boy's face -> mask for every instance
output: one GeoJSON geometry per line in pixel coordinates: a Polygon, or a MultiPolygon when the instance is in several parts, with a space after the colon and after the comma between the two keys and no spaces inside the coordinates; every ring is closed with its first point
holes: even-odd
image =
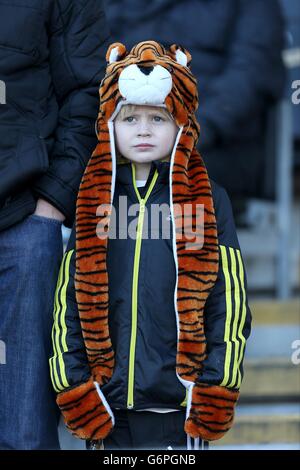
{"type": "Polygon", "coordinates": [[[126,109],[119,113],[115,121],[115,135],[117,148],[121,155],[132,162],[141,163],[148,163],[156,160],[160,160],[170,156],[173,149],[176,137],[178,132],[178,128],[174,121],[167,115],[166,111],[154,106],[131,106],[127,108],[131,111],[128,113],[126,109]]]}

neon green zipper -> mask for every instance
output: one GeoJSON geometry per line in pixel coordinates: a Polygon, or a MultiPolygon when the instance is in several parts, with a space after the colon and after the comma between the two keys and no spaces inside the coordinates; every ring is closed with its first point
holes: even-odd
{"type": "Polygon", "coordinates": [[[134,376],[135,354],[137,330],[137,314],[138,292],[138,282],[140,258],[142,239],[145,208],[145,205],[152,191],[158,176],[158,171],[156,170],[146,194],[144,198],[141,197],[136,185],[135,170],[134,163],[132,166],[133,185],[139,202],[139,214],[137,226],[133,273],[132,296],[132,320],[130,346],[129,365],[128,385],[127,408],[131,409],[134,405],[134,399],[133,395],[134,385],[134,376]]]}

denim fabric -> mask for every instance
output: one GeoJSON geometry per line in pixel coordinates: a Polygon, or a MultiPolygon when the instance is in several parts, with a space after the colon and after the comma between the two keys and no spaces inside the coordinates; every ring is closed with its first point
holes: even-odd
{"type": "Polygon", "coordinates": [[[48,359],[51,354],[51,330],[52,326],[54,293],[63,252],[61,229],[61,222],[41,216],[31,215],[16,225],[0,233],[0,339],[5,345],[6,358],[0,359],[0,449],[59,449],[57,426],[59,415],[50,379],[48,359]]]}

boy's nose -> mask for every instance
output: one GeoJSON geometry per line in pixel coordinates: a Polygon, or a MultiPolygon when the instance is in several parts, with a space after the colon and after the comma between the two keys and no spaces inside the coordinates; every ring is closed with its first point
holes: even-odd
{"type": "Polygon", "coordinates": [[[138,135],[144,136],[146,135],[150,135],[151,133],[151,127],[149,121],[147,117],[142,117],[139,123],[138,131],[138,135]]]}
{"type": "Polygon", "coordinates": [[[139,130],[138,131],[138,136],[147,136],[151,135],[151,131],[148,126],[140,126],[139,130]]]}

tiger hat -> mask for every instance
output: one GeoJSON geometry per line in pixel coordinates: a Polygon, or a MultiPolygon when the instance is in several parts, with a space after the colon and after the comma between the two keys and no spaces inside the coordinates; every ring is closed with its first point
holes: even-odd
{"type": "Polygon", "coordinates": [[[59,394],[57,400],[68,428],[75,435],[83,439],[104,439],[113,429],[114,417],[101,391],[101,386],[110,380],[114,367],[114,355],[108,325],[108,278],[106,261],[107,249],[107,237],[97,237],[97,227],[102,226],[108,230],[109,216],[99,216],[96,209],[100,205],[106,205],[109,211],[113,200],[116,171],[116,156],[114,140],[114,119],[123,104],[164,106],[172,116],[179,129],[170,161],[170,206],[173,225],[173,251],[177,276],[174,297],[178,338],[177,342],[176,375],[187,390],[187,407],[185,431],[190,437],[211,440],[220,439],[232,425],[235,403],[238,398],[238,390],[216,385],[201,383],[201,368],[206,355],[206,345],[203,320],[205,302],[216,281],[219,263],[217,229],[210,183],[204,163],[196,148],[200,128],[194,115],[198,105],[197,82],[190,69],[191,54],[181,46],[173,45],[167,50],[157,42],[147,41],[138,44],[128,52],[122,43],[114,43],[108,49],[106,57],[108,63],[105,76],[100,85],[100,107],[97,123],[98,143],[90,159],[81,182],[76,208],[76,260],[75,289],[84,340],[91,373],[90,381],[59,394]],[[199,247],[194,245],[192,251],[181,232],[182,223],[181,216],[173,209],[187,203],[192,204],[191,227],[195,224],[197,205],[204,207],[203,241],[199,247]]]}

